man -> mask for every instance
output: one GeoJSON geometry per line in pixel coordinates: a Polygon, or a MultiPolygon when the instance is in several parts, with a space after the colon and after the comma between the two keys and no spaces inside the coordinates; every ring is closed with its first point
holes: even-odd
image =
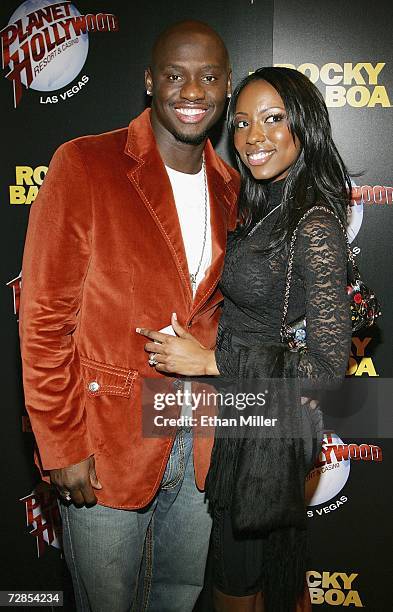
{"type": "Polygon", "coordinates": [[[186,21],[171,27],[159,37],[153,49],[151,66],[145,73],[146,92],[152,96],[152,106],[133,121],[128,128],[100,135],[79,138],[58,148],[31,214],[24,257],[21,314],[21,342],[26,402],[39,449],[37,456],[43,475],[56,485],[62,499],[64,552],[72,574],[78,610],[111,611],[190,612],[201,590],[211,522],[202,491],[209,462],[212,439],[193,438],[191,431],[181,429],[173,437],[145,438],[142,433],[141,385],[143,376],[162,377],[151,368],[143,348],[145,340],[134,331],[137,325],[159,329],[169,326],[172,311],[206,347],[214,345],[220,298],[217,286],[222,268],[227,229],[234,225],[238,175],[214,153],[206,134],[222,115],[226,97],[230,95],[230,70],[227,52],[221,38],[205,23],[186,21]]]}

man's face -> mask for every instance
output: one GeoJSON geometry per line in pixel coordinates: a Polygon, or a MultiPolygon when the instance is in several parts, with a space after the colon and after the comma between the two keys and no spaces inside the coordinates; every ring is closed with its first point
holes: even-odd
{"type": "Polygon", "coordinates": [[[147,70],[145,75],[146,89],[152,93],[152,124],[154,129],[171,135],[178,141],[190,144],[200,144],[205,138],[210,128],[218,121],[224,109],[226,96],[230,93],[230,74],[225,50],[216,38],[206,32],[172,33],[159,47],[153,68],[147,70]]]}

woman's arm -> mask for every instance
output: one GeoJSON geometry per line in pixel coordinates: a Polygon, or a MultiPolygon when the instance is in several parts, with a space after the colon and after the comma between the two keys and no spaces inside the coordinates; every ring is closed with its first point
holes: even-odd
{"type": "Polygon", "coordinates": [[[301,355],[298,368],[299,376],[311,379],[340,379],[344,377],[348,362],[352,333],[350,308],[347,290],[347,261],[346,242],[342,231],[334,217],[322,211],[315,211],[301,228],[298,237],[299,258],[303,257],[302,264],[305,287],[305,297],[307,324],[307,351],[301,355]]]}
{"type": "Polygon", "coordinates": [[[168,373],[175,373],[180,375],[195,376],[207,375],[212,376],[218,376],[219,372],[216,365],[215,354],[213,350],[206,349],[189,333],[178,323],[176,313],[173,313],[171,319],[172,326],[177,336],[170,335],[144,328],[136,328],[137,332],[154,341],[146,343],[145,349],[150,355],[150,359],[156,362],[155,367],[157,370],[168,373]]]}

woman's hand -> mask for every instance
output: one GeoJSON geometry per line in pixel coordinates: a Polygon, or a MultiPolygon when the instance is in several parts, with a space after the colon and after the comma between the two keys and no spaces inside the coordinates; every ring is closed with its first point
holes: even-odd
{"type": "Polygon", "coordinates": [[[173,313],[171,320],[172,326],[177,336],[168,335],[161,332],[149,330],[145,328],[137,328],[136,332],[149,338],[154,342],[146,342],[145,349],[150,355],[149,361],[158,370],[164,372],[190,376],[213,375],[219,374],[216,364],[214,351],[205,348],[189,333],[179,324],[175,313],[173,313]]]}
{"type": "Polygon", "coordinates": [[[308,397],[303,397],[302,395],[301,400],[301,404],[302,406],[308,404],[309,408],[314,409],[315,409],[319,406],[319,402],[316,400],[312,399],[308,397]]]}

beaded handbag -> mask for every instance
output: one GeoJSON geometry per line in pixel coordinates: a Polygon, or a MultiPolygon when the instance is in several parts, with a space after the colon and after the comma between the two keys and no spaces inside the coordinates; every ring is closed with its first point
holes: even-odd
{"type": "Polygon", "coordinates": [[[288,324],[287,317],[289,302],[289,298],[292,275],[295,244],[300,224],[313,210],[323,210],[334,216],[338,222],[344,234],[346,242],[348,265],[348,280],[347,289],[351,314],[352,331],[355,332],[364,327],[370,327],[381,313],[380,305],[374,293],[362,280],[347,238],[347,233],[339,217],[329,208],[318,204],[306,211],[295,228],[290,242],[284,299],[283,313],[281,327],[281,340],[288,345],[291,350],[297,351],[307,348],[307,327],[305,315],[288,324]]]}

